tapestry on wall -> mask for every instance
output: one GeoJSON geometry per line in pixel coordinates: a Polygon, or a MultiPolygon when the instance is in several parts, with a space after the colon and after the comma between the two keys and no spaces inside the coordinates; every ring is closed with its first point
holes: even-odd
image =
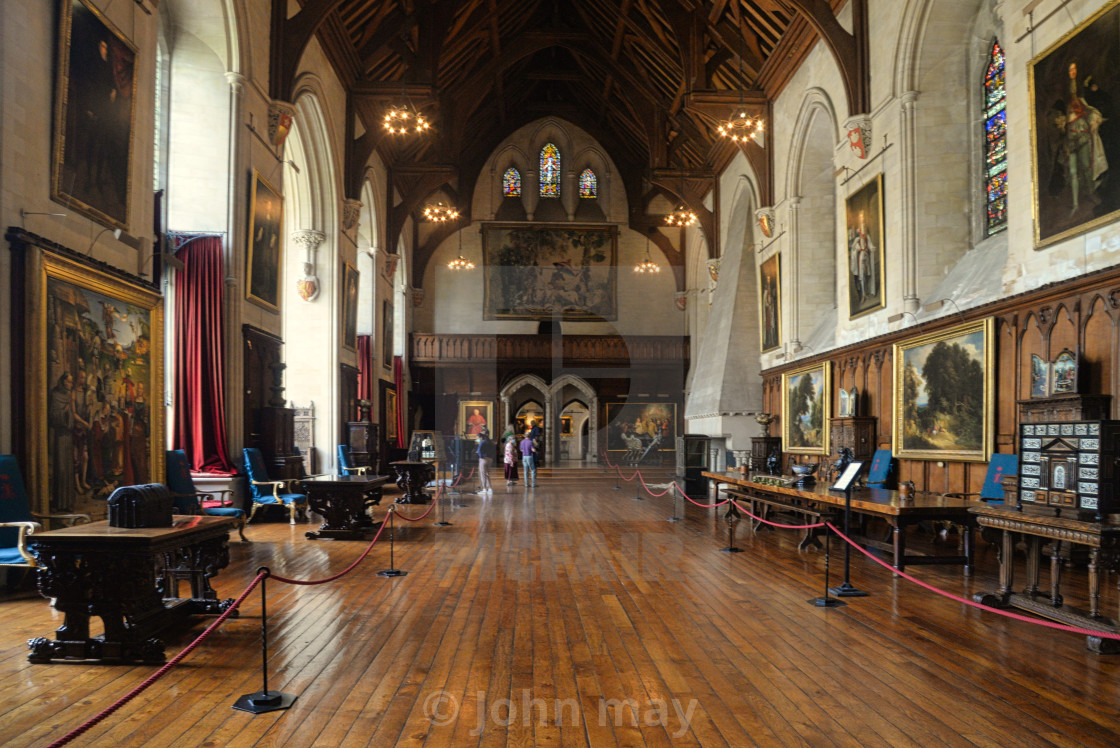
{"type": "Polygon", "coordinates": [[[489,224],[483,229],[484,290],[484,319],[546,319],[557,317],[567,320],[613,320],[617,318],[616,283],[617,261],[617,227],[555,227],[489,224]]]}
{"type": "Polygon", "coordinates": [[[854,318],[884,307],[884,291],[883,287],[884,271],[883,191],[881,174],[848,198],[846,204],[846,214],[848,259],[849,317],[854,318]]]}
{"type": "Polygon", "coordinates": [[[1113,103],[1120,94],[1120,6],[1114,0],[1033,60],[1029,66],[1034,178],[1035,246],[1044,246],[1114,220],[1120,210],[1120,124],[1113,103]]]}
{"type": "Polygon", "coordinates": [[[27,374],[29,432],[33,433],[31,479],[41,512],[85,513],[102,518],[106,512],[104,500],[118,486],[162,481],[163,471],[163,327],[162,298],[155,290],[126,281],[69,258],[43,251],[37,262],[29,263],[29,300],[34,311],[30,332],[34,345],[27,374]]]}
{"type": "Polygon", "coordinates": [[[110,228],[128,229],[130,178],[132,161],[136,47],[98,10],[83,0],[62,0],[60,17],[51,198],[110,228]]]}

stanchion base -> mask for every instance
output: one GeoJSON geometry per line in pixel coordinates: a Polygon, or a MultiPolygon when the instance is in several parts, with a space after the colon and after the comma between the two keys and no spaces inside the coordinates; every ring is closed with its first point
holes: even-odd
{"type": "Polygon", "coordinates": [[[231,708],[256,714],[289,709],[298,697],[296,695],[275,691],[259,692],[242,695],[231,708]]]}
{"type": "Polygon", "coordinates": [[[612,487],[612,490],[621,490],[621,487],[619,486],[616,486],[612,487]]]}
{"type": "Polygon", "coordinates": [[[631,500],[638,501],[644,501],[644,498],[640,496],[636,496],[631,498],[631,500]]]}
{"type": "Polygon", "coordinates": [[[671,517],[666,519],[666,521],[671,522],[677,522],[681,521],[681,519],[676,517],[671,517]]]}
{"type": "Polygon", "coordinates": [[[433,523],[435,527],[436,526],[451,526],[452,523],[445,521],[440,521],[442,522],[437,522],[433,523]]]}
{"type": "Polygon", "coordinates": [[[720,552],[735,553],[741,553],[745,550],[734,546],[720,549],[719,548],[720,552]]]}
{"type": "Polygon", "coordinates": [[[452,505],[455,508],[466,508],[469,506],[468,505],[460,503],[452,505]]]}
{"type": "Polygon", "coordinates": [[[376,573],[377,576],[382,577],[397,577],[404,576],[408,574],[408,572],[403,570],[397,569],[386,569],[380,571],[376,573]]]}
{"type": "Polygon", "coordinates": [[[869,596],[870,593],[857,589],[848,582],[845,582],[839,586],[830,589],[829,592],[838,597],[862,597],[869,596]]]}
{"type": "Polygon", "coordinates": [[[806,601],[816,607],[830,608],[837,607],[846,606],[847,603],[836,598],[830,597],[817,597],[806,601]]]}

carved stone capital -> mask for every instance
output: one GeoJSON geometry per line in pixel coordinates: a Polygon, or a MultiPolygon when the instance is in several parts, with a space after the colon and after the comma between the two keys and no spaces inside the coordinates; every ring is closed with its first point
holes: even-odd
{"type": "Polygon", "coordinates": [[[325,241],[326,237],[323,232],[312,229],[304,229],[292,233],[291,239],[304,250],[303,276],[296,281],[297,293],[301,299],[307,302],[313,302],[318,296],[322,286],[316,274],[316,260],[318,247],[325,241]]]}
{"type": "Polygon", "coordinates": [[[278,100],[274,100],[269,102],[268,119],[268,132],[270,141],[277,149],[282,146],[291,128],[296,110],[293,104],[278,100]]]}
{"type": "Polygon", "coordinates": [[[313,253],[326,239],[326,235],[321,231],[313,229],[303,229],[295,231],[291,235],[291,239],[307,253],[313,253]]]}
{"type": "Polygon", "coordinates": [[[845,129],[851,149],[859,159],[866,159],[870,153],[872,142],[872,121],[870,116],[866,114],[860,114],[849,118],[846,122],[845,129]]]}
{"type": "Polygon", "coordinates": [[[341,221],[342,229],[347,232],[353,229],[358,223],[361,209],[363,205],[359,200],[347,198],[342,200],[341,207],[341,221]]]}

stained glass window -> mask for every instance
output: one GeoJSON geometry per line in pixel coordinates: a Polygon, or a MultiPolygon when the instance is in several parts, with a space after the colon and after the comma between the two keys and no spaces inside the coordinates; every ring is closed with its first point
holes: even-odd
{"type": "Polygon", "coordinates": [[[597,198],[597,178],[593,170],[587,168],[580,174],[579,181],[579,196],[582,198],[597,198]]]}
{"type": "Polygon", "coordinates": [[[984,80],[984,106],[985,150],[984,169],[986,200],[986,228],[989,236],[1007,227],[1007,159],[1006,119],[1005,55],[997,39],[993,41],[984,80]]]}
{"type": "Polygon", "coordinates": [[[548,142],[540,151],[539,195],[543,198],[558,198],[560,191],[560,172],[561,163],[559,150],[554,144],[548,142]]]}
{"type": "Polygon", "coordinates": [[[505,197],[519,197],[521,194],[521,179],[519,171],[515,168],[511,167],[505,171],[503,178],[503,193],[505,197]]]}

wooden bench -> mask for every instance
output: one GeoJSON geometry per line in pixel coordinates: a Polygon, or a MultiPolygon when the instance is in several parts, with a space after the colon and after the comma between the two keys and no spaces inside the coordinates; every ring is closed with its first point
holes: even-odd
{"type": "MultiPolygon", "coordinates": [[[[808,524],[815,524],[836,519],[836,512],[831,509],[825,509],[806,504],[796,499],[788,499],[773,495],[764,496],[733,489],[729,489],[725,492],[732,498],[750,502],[751,513],[764,519],[770,519],[769,510],[774,509],[779,512],[793,514],[792,520],[808,524]]],[[[806,528],[804,536],[798,546],[799,551],[811,547],[822,548],[818,536],[823,533],[824,528],[806,528]]],[[[770,527],[761,520],[750,517],[750,526],[753,533],[762,528],[770,527]]]]}

